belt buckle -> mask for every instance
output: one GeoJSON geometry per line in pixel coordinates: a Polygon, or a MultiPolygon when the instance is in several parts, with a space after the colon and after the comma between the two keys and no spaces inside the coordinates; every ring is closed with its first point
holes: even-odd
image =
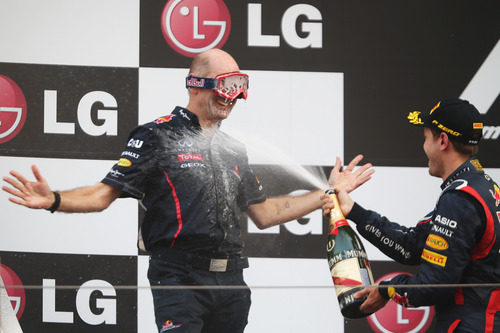
{"type": "Polygon", "coordinates": [[[227,268],[228,259],[210,259],[210,264],[209,271],[214,272],[225,272],[227,268]]]}

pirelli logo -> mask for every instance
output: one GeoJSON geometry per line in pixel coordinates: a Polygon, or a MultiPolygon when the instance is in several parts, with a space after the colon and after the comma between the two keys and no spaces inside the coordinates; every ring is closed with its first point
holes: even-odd
{"type": "Polygon", "coordinates": [[[447,257],[426,249],[424,249],[422,253],[421,258],[433,264],[443,267],[445,267],[447,259],[447,257]]]}

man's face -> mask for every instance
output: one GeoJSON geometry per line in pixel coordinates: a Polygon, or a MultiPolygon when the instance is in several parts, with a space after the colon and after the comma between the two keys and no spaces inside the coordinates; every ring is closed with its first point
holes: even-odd
{"type": "Polygon", "coordinates": [[[229,100],[216,94],[213,90],[208,90],[203,93],[207,93],[206,96],[208,116],[215,121],[221,121],[227,118],[231,112],[233,108],[236,103],[237,99],[229,100]]]}
{"type": "Polygon", "coordinates": [[[435,138],[432,132],[429,128],[424,128],[424,140],[423,149],[428,159],[429,174],[436,177],[441,177],[443,172],[443,167],[441,159],[441,155],[440,144],[441,140],[439,136],[435,138]]]}

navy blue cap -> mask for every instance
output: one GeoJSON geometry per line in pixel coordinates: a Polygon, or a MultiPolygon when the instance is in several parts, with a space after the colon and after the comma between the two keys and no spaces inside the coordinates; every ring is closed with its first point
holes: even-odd
{"type": "Polygon", "coordinates": [[[469,145],[478,145],[482,135],[483,125],[479,111],[471,104],[467,101],[456,98],[448,98],[439,102],[432,108],[428,114],[423,114],[419,111],[410,112],[408,119],[410,123],[416,126],[422,126],[430,128],[435,128],[440,131],[447,133],[450,139],[469,145]]]}

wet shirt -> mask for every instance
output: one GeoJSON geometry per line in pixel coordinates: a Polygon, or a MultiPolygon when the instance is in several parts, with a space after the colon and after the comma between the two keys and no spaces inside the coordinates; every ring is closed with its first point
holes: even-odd
{"type": "Polygon", "coordinates": [[[240,222],[249,205],[265,201],[266,197],[262,188],[249,165],[245,146],[218,129],[209,138],[202,132],[196,115],[184,108],[176,107],[171,114],[136,128],[131,133],[125,149],[121,154],[121,158],[113,167],[102,182],[120,189],[123,197],[133,197],[141,200],[145,213],[141,227],[142,237],[147,250],[151,250],[156,246],[169,247],[204,254],[212,252],[227,254],[241,254],[242,246],[240,222]]]}
{"type": "Polygon", "coordinates": [[[485,332],[487,327],[495,322],[495,328],[500,330],[500,315],[494,316],[495,311],[500,311],[500,290],[490,286],[428,288],[424,285],[488,284],[500,282],[500,190],[495,182],[485,173],[477,160],[471,159],[458,168],[441,186],[443,190],[434,210],[425,217],[414,227],[408,228],[392,222],[375,212],[367,210],[356,204],[348,217],[357,223],[357,231],[391,258],[401,263],[420,265],[420,271],[415,275],[400,274],[389,281],[380,282],[389,285],[399,285],[391,291],[385,288],[381,289],[381,294],[386,293],[400,304],[407,306],[436,305],[437,323],[437,332],[443,332],[456,325],[460,332],[485,332]],[[417,288],[407,288],[400,285],[422,285],[417,288]]]}

